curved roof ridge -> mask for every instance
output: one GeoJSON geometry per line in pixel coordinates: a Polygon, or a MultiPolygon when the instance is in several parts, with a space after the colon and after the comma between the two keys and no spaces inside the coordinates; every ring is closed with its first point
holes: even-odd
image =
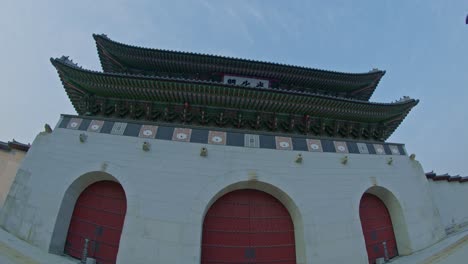
{"type": "Polygon", "coordinates": [[[283,67],[294,68],[302,70],[312,71],[326,73],[330,73],[340,75],[362,76],[365,75],[374,75],[381,72],[382,76],[387,72],[385,70],[373,69],[367,72],[359,73],[344,72],[314,68],[310,67],[293,65],[284,63],[278,63],[259,60],[255,60],[228,56],[216,55],[205,53],[192,52],[172,50],[164,49],[150,48],[134,45],[127,44],[110,39],[106,34],[93,34],[93,38],[97,41],[98,38],[126,47],[144,50],[161,52],[177,54],[185,55],[198,56],[202,57],[207,56],[215,58],[231,60],[236,60],[251,63],[255,63],[267,65],[278,66],[283,67]]]}
{"type": "Polygon", "coordinates": [[[189,83],[210,84],[218,86],[232,87],[250,90],[262,90],[266,91],[302,95],[307,95],[327,99],[370,105],[390,106],[391,105],[402,105],[412,103],[415,105],[420,101],[418,99],[414,99],[407,97],[389,103],[379,102],[372,102],[354,99],[321,94],[306,91],[288,90],[282,89],[262,88],[246,87],[235,85],[203,80],[197,80],[181,78],[171,77],[150,76],[141,74],[118,73],[112,72],[101,72],[93,70],[85,69],[74,62],[67,56],[63,56],[59,58],[50,58],[52,64],[57,68],[56,62],[58,63],[78,71],[94,74],[117,77],[137,79],[154,80],[173,81],[189,83]]]}

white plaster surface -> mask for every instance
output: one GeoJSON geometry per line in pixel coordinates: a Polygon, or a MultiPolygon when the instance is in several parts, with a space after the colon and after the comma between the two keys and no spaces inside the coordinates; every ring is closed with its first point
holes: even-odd
{"type": "Polygon", "coordinates": [[[441,217],[441,221],[447,232],[451,232],[468,225],[468,208],[467,204],[468,198],[468,182],[461,183],[457,182],[439,181],[435,181],[429,180],[429,185],[432,192],[434,201],[439,211],[441,217]]]}
{"type": "Polygon", "coordinates": [[[394,259],[389,263],[396,264],[456,264],[467,263],[468,257],[468,230],[466,229],[449,236],[436,244],[429,247],[423,250],[416,252],[409,256],[399,257],[394,259]]]}
{"type": "Polygon", "coordinates": [[[0,228],[0,263],[3,264],[76,264],[80,261],[64,256],[60,256],[49,254],[38,248],[31,245],[24,241],[19,240],[19,239],[0,228]]]}
{"type": "MultiPolygon", "coordinates": [[[[297,263],[365,263],[367,258],[359,217],[359,201],[364,192],[375,185],[383,187],[393,194],[402,210],[400,217],[407,228],[405,244],[408,252],[423,249],[437,242],[446,235],[440,221],[439,212],[434,206],[426,178],[419,162],[410,160],[407,156],[393,156],[393,163],[388,165],[387,160],[389,156],[348,154],[349,160],[345,166],[340,162],[344,154],[302,152],[303,164],[293,162],[299,152],[177,142],[93,133],[87,131],[88,139],[84,144],[79,141],[79,134],[84,132],[57,128],[52,134],[40,134],[35,140],[19,171],[0,218],[0,225],[20,238],[48,252],[56,224],[64,225],[57,216],[66,191],[80,176],[94,172],[98,181],[102,171],[112,176],[123,185],[127,198],[127,212],[118,255],[118,263],[199,263],[203,217],[207,208],[221,192],[236,188],[256,188],[269,192],[285,204],[292,216],[296,232],[297,263]],[[146,152],[141,149],[144,141],[151,143],[151,150],[146,152]],[[208,157],[200,157],[200,148],[208,147],[208,157]]],[[[66,237],[66,232],[56,232],[55,236],[66,237]]]]}

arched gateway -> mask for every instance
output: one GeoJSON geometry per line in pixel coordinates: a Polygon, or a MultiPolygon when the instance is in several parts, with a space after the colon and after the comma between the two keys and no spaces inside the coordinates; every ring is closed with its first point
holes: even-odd
{"type": "Polygon", "coordinates": [[[251,189],[244,189],[230,192],[218,199],[210,208],[206,214],[203,226],[202,251],[201,264],[214,263],[271,263],[292,264],[296,263],[294,226],[289,212],[279,200],[264,192],[251,189]]]}
{"type": "Polygon", "coordinates": [[[100,181],[90,185],[81,193],[76,202],[70,224],[65,246],[65,253],[76,258],[81,258],[86,238],[89,239],[88,248],[88,256],[96,259],[98,263],[109,264],[116,262],[117,254],[126,211],[126,197],[123,189],[119,183],[111,181],[100,181]]]}
{"type": "Polygon", "coordinates": [[[377,196],[367,193],[362,196],[360,203],[360,209],[359,213],[367,251],[369,263],[373,264],[377,258],[385,257],[392,258],[398,255],[397,246],[392,221],[388,210],[384,203],[377,196]],[[387,253],[384,253],[386,249],[387,253]]]}

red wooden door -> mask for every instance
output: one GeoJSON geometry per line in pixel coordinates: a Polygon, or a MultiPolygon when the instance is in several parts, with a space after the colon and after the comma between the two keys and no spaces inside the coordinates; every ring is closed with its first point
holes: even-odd
{"type": "Polygon", "coordinates": [[[126,199],[124,191],[120,184],[110,181],[101,181],[93,184],[86,188],[80,195],[76,202],[73,213],[69,229],[65,247],[65,252],[73,257],[81,259],[86,237],[90,240],[88,247],[88,256],[96,259],[98,263],[108,264],[115,263],[117,254],[126,211],[126,199]]]}
{"type": "Polygon", "coordinates": [[[360,218],[365,240],[369,263],[374,264],[376,258],[385,257],[383,242],[386,242],[387,249],[389,258],[392,258],[398,255],[396,241],[390,215],[384,203],[376,196],[367,193],[362,196],[360,203],[360,218]]]}
{"type": "Polygon", "coordinates": [[[202,249],[201,264],[251,263],[296,264],[294,229],[293,222],[287,209],[274,197],[264,192],[250,189],[232,191],[218,199],[211,207],[206,214],[203,226],[202,249]]]}

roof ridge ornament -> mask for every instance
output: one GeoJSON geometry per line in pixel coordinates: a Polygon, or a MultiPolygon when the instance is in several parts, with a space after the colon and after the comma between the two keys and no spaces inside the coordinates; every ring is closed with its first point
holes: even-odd
{"type": "Polygon", "coordinates": [[[82,67],[77,64],[78,63],[73,62],[73,60],[68,57],[70,56],[61,56],[58,60],[62,62],[63,62],[63,63],[76,68],[83,69],[82,67]]]}
{"type": "Polygon", "coordinates": [[[108,34],[104,34],[102,33],[100,34],[93,34],[93,36],[98,36],[106,39],[111,40],[107,35],[108,34]]]}
{"type": "Polygon", "coordinates": [[[404,102],[408,101],[413,100],[411,97],[407,96],[404,96],[402,97],[398,100],[395,102],[404,102]]]}

